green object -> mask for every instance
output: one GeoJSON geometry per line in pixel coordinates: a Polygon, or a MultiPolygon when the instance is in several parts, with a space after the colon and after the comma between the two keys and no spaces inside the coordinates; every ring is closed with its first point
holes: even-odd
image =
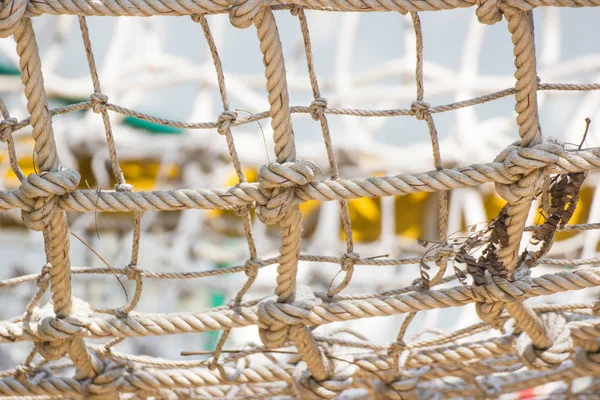
{"type": "Polygon", "coordinates": [[[61,106],[68,106],[74,104],[82,103],[88,101],[89,101],[89,99],[81,98],[74,98],[58,96],[50,96],[49,99],[57,103],[61,106]]]}
{"type": "Polygon", "coordinates": [[[123,121],[123,124],[134,128],[141,129],[145,130],[152,134],[166,134],[170,135],[175,134],[179,134],[183,132],[183,129],[170,126],[167,126],[155,123],[145,120],[130,116],[126,116],[123,121]]]}
{"type": "Polygon", "coordinates": [[[20,75],[20,70],[14,66],[6,63],[0,62],[0,75],[12,75],[17,76],[15,75],[20,75]]]}

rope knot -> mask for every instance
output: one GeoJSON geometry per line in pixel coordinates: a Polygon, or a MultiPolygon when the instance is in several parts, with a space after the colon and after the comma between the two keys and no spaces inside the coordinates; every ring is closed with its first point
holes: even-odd
{"type": "Polygon", "coordinates": [[[415,400],[428,398],[432,398],[428,396],[424,396],[424,393],[420,393],[417,386],[421,378],[429,369],[429,367],[422,367],[424,368],[405,370],[401,372],[402,377],[390,383],[381,385],[378,389],[385,399],[404,400],[415,400]]]}
{"type": "Polygon", "coordinates": [[[278,303],[275,296],[264,299],[259,303],[257,313],[259,321],[259,333],[262,343],[268,348],[275,348],[282,347],[288,339],[290,335],[290,331],[292,326],[301,324],[304,319],[308,318],[311,309],[320,304],[321,300],[316,297],[310,288],[304,285],[298,285],[294,300],[289,303],[278,303]]]}
{"type": "Polygon", "coordinates": [[[477,302],[475,305],[476,312],[479,318],[484,322],[488,323],[495,329],[502,331],[505,323],[507,319],[500,317],[504,309],[504,303],[500,302],[489,303],[477,302]]]}
{"type": "Polygon", "coordinates": [[[136,280],[140,276],[143,271],[142,267],[141,269],[137,264],[130,264],[125,267],[125,271],[126,275],[129,280],[136,280]]]}
{"type": "Polygon", "coordinates": [[[332,399],[338,396],[352,384],[353,378],[357,368],[350,356],[336,357],[340,360],[333,360],[332,373],[328,379],[318,381],[311,375],[306,363],[302,361],[297,364],[293,374],[294,383],[302,399],[332,399]]]}
{"type": "Polygon", "coordinates": [[[360,256],[358,253],[354,252],[347,252],[341,256],[341,267],[343,271],[347,271],[353,268],[356,262],[360,261],[360,256]]]}
{"type": "Polygon", "coordinates": [[[101,366],[101,372],[96,375],[85,387],[85,398],[92,400],[114,400],[119,399],[119,389],[125,381],[124,375],[126,368],[123,366],[109,359],[103,359],[101,366]]]}
{"type": "Polygon", "coordinates": [[[237,116],[237,112],[227,110],[222,112],[219,116],[217,121],[219,125],[216,131],[221,135],[225,135],[226,133],[231,127],[236,120],[237,116]]]}
{"type": "Polygon", "coordinates": [[[104,94],[100,93],[94,93],[90,96],[90,100],[92,104],[92,108],[93,112],[97,113],[101,113],[105,110],[108,100],[108,96],[104,94]]]}
{"type": "Polygon", "coordinates": [[[493,276],[485,275],[488,280],[486,285],[472,287],[472,292],[477,301],[490,304],[498,302],[502,303],[520,301],[524,299],[527,293],[531,290],[532,280],[529,271],[517,277],[516,275],[512,280],[499,276],[493,276]]]}
{"type": "Polygon", "coordinates": [[[259,269],[263,266],[261,265],[262,261],[262,260],[258,258],[254,259],[248,259],[245,264],[245,271],[244,271],[247,277],[251,278],[255,278],[257,276],[259,269]]]}
{"type": "Polygon", "coordinates": [[[309,108],[311,115],[314,120],[318,120],[322,118],[323,117],[328,104],[327,100],[326,99],[322,97],[318,97],[310,104],[309,108]]]}
{"type": "Polygon", "coordinates": [[[262,9],[263,5],[262,0],[233,0],[229,13],[230,23],[235,27],[243,29],[248,27],[252,24],[254,19],[262,9]]]}
{"type": "Polygon", "coordinates": [[[548,313],[540,315],[540,318],[552,344],[547,348],[543,349],[535,348],[526,332],[522,332],[519,337],[516,344],[516,351],[518,356],[522,363],[530,369],[549,369],[556,368],[570,357],[573,345],[571,336],[565,318],[561,315],[557,313],[548,313]]]}
{"type": "Polygon", "coordinates": [[[73,307],[72,312],[67,318],[57,318],[54,313],[52,304],[48,304],[41,308],[34,309],[31,318],[32,323],[28,329],[33,334],[41,338],[43,340],[34,342],[35,350],[48,361],[59,359],[64,356],[70,349],[72,343],[72,339],[80,334],[84,329],[90,325],[89,319],[92,314],[92,310],[89,304],[78,298],[73,298],[73,307]]]}
{"type": "Polygon", "coordinates": [[[396,356],[406,350],[406,343],[402,340],[397,340],[389,345],[387,352],[387,354],[393,357],[396,356]]]}
{"type": "Polygon", "coordinates": [[[18,123],[17,119],[13,117],[10,117],[1,121],[0,122],[0,142],[7,142],[9,138],[9,137],[13,132],[15,128],[15,127],[18,123]]]}
{"type": "Polygon", "coordinates": [[[260,190],[267,200],[264,204],[259,204],[257,208],[257,215],[262,222],[268,224],[277,224],[287,216],[289,207],[294,203],[295,193],[295,187],[305,186],[312,182],[319,171],[318,167],[313,163],[309,161],[300,160],[295,162],[286,162],[282,164],[274,163],[261,167],[258,178],[260,190]]]}
{"type": "Polygon", "coordinates": [[[492,25],[502,20],[501,0],[477,0],[477,4],[476,15],[480,23],[485,24],[492,25]]]}
{"type": "Polygon", "coordinates": [[[302,10],[303,9],[301,6],[294,4],[290,9],[290,13],[294,16],[298,16],[302,10]]]}
{"type": "Polygon", "coordinates": [[[0,5],[0,38],[6,38],[14,33],[25,14],[27,6],[27,0],[4,0],[0,5]]]}
{"type": "Polygon", "coordinates": [[[415,115],[418,120],[423,120],[429,112],[430,104],[426,102],[422,101],[414,101],[411,105],[411,112],[415,115]]]}
{"type": "Polygon", "coordinates": [[[548,166],[557,163],[564,152],[564,145],[556,139],[547,137],[544,141],[531,147],[521,147],[519,141],[514,143],[509,146],[498,155],[494,161],[503,163],[507,173],[514,181],[508,184],[502,183],[495,183],[496,190],[500,196],[508,202],[513,204],[518,202],[525,198],[532,197],[536,192],[544,175],[543,172],[548,166]]]}
{"type": "Polygon", "coordinates": [[[48,263],[44,265],[36,282],[37,287],[41,287],[44,285],[49,281],[50,277],[50,271],[52,267],[53,266],[49,263],[48,263]]]}
{"type": "Polygon", "coordinates": [[[443,246],[438,249],[435,255],[440,260],[454,256],[456,252],[452,246],[448,245],[447,246],[443,246]]]}
{"type": "Polygon", "coordinates": [[[76,190],[80,180],[80,175],[75,171],[68,169],[56,172],[43,172],[39,174],[31,174],[23,181],[19,190],[22,195],[28,200],[32,209],[28,211],[22,210],[21,214],[25,226],[32,230],[41,231],[49,221],[57,207],[59,197],[72,192],[76,190]]]}

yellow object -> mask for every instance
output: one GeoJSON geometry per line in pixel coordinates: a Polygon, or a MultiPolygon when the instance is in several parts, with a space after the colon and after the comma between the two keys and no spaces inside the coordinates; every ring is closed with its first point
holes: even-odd
{"type": "MultiPolygon", "coordinates": [[[[161,167],[161,164],[151,160],[134,160],[121,162],[121,168],[128,184],[133,185],[136,191],[148,191],[153,189],[161,167]]],[[[170,180],[175,179],[180,175],[180,167],[174,164],[166,165],[166,178],[170,180]]]]}

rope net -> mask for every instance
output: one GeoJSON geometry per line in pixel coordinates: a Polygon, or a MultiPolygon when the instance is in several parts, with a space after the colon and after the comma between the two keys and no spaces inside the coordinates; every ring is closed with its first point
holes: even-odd
{"type": "Polygon", "coordinates": [[[541,135],[538,100],[544,91],[594,91],[600,84],[545,83],[539,79],[534,42],[533,7],[591,7],[595,2],[462,1],[332,2],[193,1],[93,2],[4,0],[0,9],[0,37],[14,37],[29,118],[21,120],[12,117],[4,101],[0,101],[0,139],[7,144],[7,163],[20,184],[12,190],[0,190],[0,211],[18,211],[25,227],[43,234],[46,262],[37,273],[0,280],[2,291],[34,281],[37,287],[22,315],[0,322],[0,343],[31,342],[20,365],[0,372],[1,397],[114,399],[119,398],[350,398],[401,399],[494,398],[551,382],[563,382],[548,398],[597,398],[600,367],[600,324],[596,302],[558,304],[536,303],[534,298],[598,287],[600,280],[597,258],[554,259],[549,257],[557,232],[592,232],[600,227],[598,223],[568,224],[576,210],[584,182],[595,178],[589,171],[600,167],[600,149],[584,145],[589,121],[575,145],[541,135]],[[216,75],[222,111],[215,122],[193,123],[164,119],[113,104],[102,90],[86,19],[90,16],[156,16],[188,15],[203,31],[216,75]],[[398,12],[410,18],[413,37],[416,94],[409,108],[368,110],[331,107],[321,93],[305,10],[398,12]],[[446,105],[432,106],[425,99],[423,41],[419,12],[474,7],[479,22],[492,25],[505,18],[514,49],[515,87],[446,105]],[[230,187],[137,191],[125,178],[109,112],[172,128],[216,130],[226,145],[238,181],[230,187]],[[193,209],[233,211],[242,224],[246,243],[245,263],[207,271],[154,272],[138,263],[144,212],[169,212],[193,209]],[[331,115],[366,117],[412,116],[429,129],[434,171],[351,179],[342,179],[338,159],[329,126],[331,115]],[[437,192],[435,234],[414,257],[364,256],[355,249],[349,200],[365,198],[390,198],[428,192],[437,192]],[[519,137],[489,162],[462,166],[443,157],[434,118],[438,114],[510,97],[514,97],[519,137]],[[31,17],[43,14],[77,15],[94,92],[88,100],[50,109],[31,17]],[[231,108],[221,60],[206,15],[228,13],[232,26],[256,31],[263,59],[270,110],[246,116],[231,108]],[[114,190],[86,188],[79,172],[61,166],[51,117],[90,109],[101,116],[114,190]],[[75,267],[70,262],[70,238],[80,239],[70,231],[67,213],[132,213],[132,248],[125,267],[75,267]],[[148,280],[192,279],[243,273],[246,280],[227,305],[189,312],[163,313],[135,311],[148,280]],[[172,335],[222,331],[211,357],[191,362],[117,352],[113,347],[136,337],[172,335]],[[303,225],[301,206],[313,200],[337,203],[346,250],[336,255],[317,255],[301,252],[303,225]],[[307,106],[291,106],[282,46],[274,13],[289,10],[299,23],[313,101],[307,106]],[[476,187],[491,182],[504,203],[491,222],[473,225],[461,236],[449,231],[449,195],[453,189],[476,187]],[[231,128],[270,119],[276,157],[260,167],[256,182],[248,178],[231,128]],[[117,275],[134,283],[134,293],[123,306],[99,309],[71,290],[73,275],[117,275]],[[467,306],[474,307],[480,321],[452,332],[434,332],[431,338],[408,340],[407,332],[420,311],[467,306]],[[359,266],[392,267],[414,264],[420,275],[413,283],[396,281],[383,290],[359,295],[347,290],[359,266]],[[401,314],[395,341],[381,346],[359,332],[343,328],[326,335],[315,329],[326,324],[401,314]],[[298,158],[291,114],[308,114],[321,125],[326,161],[298,158]],[[300,262],[338,265],[340,277],[322,290],[314,290],[297,279],[300,262]],[[278,255],[262,260],[256,245],[254,215],[263,224],[279,228],[278,255]],[[262,343],[231,352],[224,346],[233,328],[256,329],[262,343]],[[247,298],[261,269],[276,264],[275,288],[267,296],[247,298]],[[18,159],[18,139],[24,135],[34,137],[35,172],[25,175],[18,159]],[[590,376],[585,391],[573,392],[573,381],[590,376]],[[533,225],[530,213],[540,200],[539,222],[533,225]],[[535,273],[542,265],[554,267],[550,273],[535,273]]]}

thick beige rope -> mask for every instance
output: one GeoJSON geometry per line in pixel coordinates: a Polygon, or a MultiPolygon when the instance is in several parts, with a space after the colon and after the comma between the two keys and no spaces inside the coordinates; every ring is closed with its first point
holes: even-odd
{"type": "MultiPolygon", "coordinates": [[[[431,192],[478,185],[489,182],[498,182],[509,185],[519,180],[523,173],[539,168],[545,169],[546,173],[558,174],[591,170],[600,168],[600,148],[563,152],[553,145],[549,146],[542,143],[539,148],[522,149],[512,147],[508,149],[509,155],[501,162],[473,165],[424,173],[405,174],[386,177],[373,177],[365,179],[350,179],[326,180],[309,183],[304,176],[297,177],[298,186],[294,190],[294,202],[302,202],[310,200],[328,201],[366,197],[376,197],[406,195],[410,193],[431,192]],[[525,168],[523,162],[528,164],[525,168]]],[[[116,212],[181,210],[185,208],[204,209],[243,207],[254,203],[267,204],[268,199],[259,189],[259,184],[245,183],[230,188],[218,189],[184,189],[168,191],[144,192],[124,192],[81,190],[62,194],[68,188],[45,185],[43,189],[47,195],[54,194],[61,196],[57,205],[64,210],[83,212],[116,212]]],[[[16,207],[30,212],[33,208],[23,198],[22,188],[14,191],[0,191],[0,210],[9,210],[16,207]]],[[[294,174],[294,170],[284,169],[281,173],[294,174]]],[[[306,172],[310,177],[314,176],[307,167],[306,172]]],[[[288,177],[295,179],[295,175],[288,177]]]]}
{"type": "MultiPolygon", "coordinates": [[[[68,14],[84,16],[120,16],[187,15],[224,13],[229,10],[230,2],[225,0],[194,0],[190,1],[176,0],[165,1],[153,0],[146,0],[142,2],[137,2],[129,0],[116,0],[106,3],[100,3],[89,1],[63,0],[47,0],[42,2],[18,0],[19,6],[18,12],[19,18],[24,14],[28,16],[47,14],[61,15],[68,14]]],[[[281,2],[273,0],[267,0],[262,3],[266,6],[289,5],[293,4],[308,9],[332,11],[352,11],[356,12],[375,11],[394,11],[402,13],[442,10],[471,7],[476,5],[489,3],[492,10],[499,8],[501,1],[452,0],[441,2],[430,0],[394,0],[385,2],[314,0],[296,0],[292,2],[281,2]]],[[[522,11],[528,11],[537,7],[594,7],[600,5],[597,0],[508,0],[503,2],[522,11]]],[[[237,8],[243,8],[245,4],[253,2],[247,1],[237,5],[229,12],[233,15],[240,13],[237,8]]],[[[249,10],[255,10],[253,6],[246,6],[249,10]]],[[[242,14],[249,12],[243,9],[242,14]]],[[[5,24],[10,28],[10,23],[5,24]]]]}
{"type": "Polygon", "coordinates": [[[260,306],[241,304],[238,309],[222,308],[195,313],[149,314],[139,313],[121,318],[92,316],[83,321],[76,318],[65,320],[43,317],[45,313],[39,314],[40,321],[33,320],[30,325],[20,322],[0,321],[0,343],[28,340],[37,341],[64,339],[72,336],[101,338],[106,337],[150,336],[191,332],[201,332],[253,325],[263,326],[304,324],[310,326],[370,317],[394,315],[439,308],[458,307],[475,302],[509,302],[534,297],[600,286],[600,268],[591,268],[570,272],[562,272],[544,275],[529,282],[521,281],[512,282],[496,277],[490,286],[471,289],[460,286],[443,289],[392,295],[383,292],[380,296],[361,299],[341,300],[330,298],[324,293],[312,301],[315,305],[308,307],[305,301],[289,304],[272,302],[262,305],[268,308],[267,320],[260,320],[258,316],[260,306]]]}
{"type": "MultiPolygon", "coordinates": [[[[19,190],[0,192],[0,210],[21,209],[26,227],[44,231],[48,262],[39,274],[0,281],[0,288],[37,280],[37,289],[23,316],[0,324],[0,343],[28,340],[35,346],[21,366],[0,373],[0,395],[116,399],[122,396],[173,398],[190,396],[252,398],[286,395],[308,398],[334,398],[349,388],[365,388],[373,398],[436,399],[442,396],[491,397],[552,381],[600,375],[600,325],[597,305],[525,306],[527,298],[600,286],[599,268],[565,271],[533,278],[516,262],[527,215],[539,184],[552,173],[583,172],[600,167],[600,150],[595,148],[569,152],[561,142],[542,138],[539,128],[537,90],[599,90],[599,84],[539,84],[535,60],[532,9],[539,6],[597,7],[597,1],[452,0],[448,2],[400,0],[384,3],[297,0],[286,4],[273,0],[220,1],[131,1],[11,0],[0,5],[0,38],[15,35],[30,119],[14,120],[0,98],[0,140],[8,145],[10,165],[22,184],[19,190]],[[86,23],[86,15],[190,15],[202,26],[215,67],[224,110],[215,122],[194,123],[162,119],[109,103],[101,89],[86,23]],[[317,82],[305,8],[332,11],[411,11],[417,37],[416,98],[410,109],[363,110],[328,107],[317,82]],[[339,294],[351,281],[354,265],[384,266],[436,261],[440,270],[430,285],[452,282],[453,277],[443,277],[448,259],[457,253],[446,247],[447,190],[486,183],[495,182],[498,193],[510,203],[506,223],[510,242],[497,253],[512,276],[507,279],[493,276],[486,286],[422,290],[418,284],[371,294],[339,294]],[[480,23],[493,24],[506,16],[514,47],[516,88],[433,108],[424,101],[422,35],[417,12],[474,6],[480,23]],[[234,188],[135,192],[126,183],[119,165],[108,111],[187,129],[215,129],[224,136],[239,182],[234,188]],[[250,258],[242,265],[216,271],[153,273],[137,265],[141,232],[140,212],[191,209],[234,209],[243,219],[250,258]],[[352,180],[340,179],[326,114],[381,117],[411,115],[428,122],[436,171],[352,180]],[[64,210],[135,213],[131,265],[115,270],[136,282],[134,298],[124,307],[108,310],[95,308],[71,295],[71,274],[107,274],[108,268],[70,268],[68,230],[64,210]],[[440,250],[425,258],[383,259],[360,257],[354,250],[346,200],[361,197],[391,196],[440,191],[440,250]],[[432,114],[488,102],[514,93],[520,141],[509,145],[493,162],[444,170],[432,114]],[[45,13],[78,15],[94,90],[89,101],[49,111],[47,106],[38,51],[29,17],[45,13]],[[230,110],[221,62],[204,14],[227,13],[233,25],[243,29],[255,24],[263,56],[270,111],[242,118],[230,110]],[[102,114],[112,168],[117,180],[116,191],[78,191],[79,173],[59,168],[50,116],[86,109],[102,114]],[[143,279],[190,279],[244,271],[248,278],[229,306],[194,313],[148,314],[132,312],[143,291],[143,279]],[[181,362],[115,353],[112,348],[127,337],[214,331],[225,330],[211,359],[181,362]],[[343,227],[346,234],[346,253],[340,257],[301,255],[301,217],[298,204],[311,200],[340,201],[343,227]],[[314,101],[307,107],[290,107],[282,47],[272,10],[288,8],[299,18],[314,101]],[[230,128],[271,117],[277,161],[261,168],[258,183],[247,183],[230,128]],[[417,342],[404,342],[405,331],[417,311],[462,306],[474,302],[493,312],[481,315],[485,322],[417,342]],[[313,335],[312,328],[327,323],[398,314],[408,315],[390,349],[372,344],[356,333],[353,340],[313,335]],[[321,125],[332,178],[317,181],[320,170],[314,163],[296,159],[291,113],[310,113],[321,125]],[[299,260],[340,264],[346,274],[341,284],[325,293],[315,292],[295,282],[299,260]],[[262,222],[281,226],[281,251],[277,260],[259,260],[252,233],[250,210],[253,206],[262,222]],[[13,134],[30,123],[32,127],[39,173],[24,177],[18,166],[13,134]],[[220,358],[231,328],[258,325],[264,346],[220,358]],[[260,268],[278,262],[277,286],[273,297],[243,302],[260,268]],[[247,357],[281,346],[299,353],[297,365],[280,364],[269,354],[270,366],[252,366],[247,357]],[[469,343],[467,337],[503,324],[512,317],[515,327],[512,334],[469,343]],[[57,377],[56,372],[65,367],[59,359],[67,354],[79,372],[73,377],[57,377]],[[86,346],[85,338],[110,338],[103,346],[86,346]],[[54,304],[37,306],[50,286],[54,304]],[[340,347],[370,350],[365,354],[336,353],[340,347]],[[439,381],[447,375],[460,379],[451,385],[439,381]],[[32,363],[38,354],[45,360],[41,363],[32,363]],[[551,373],[531,370],[555,368],[551,373]]],[[[598,264],[598,258],[571,260],[542,259],[550,266],[598,264]]],[[[598,223],[565,227],[569,231],[598,229],[598,223]]]]}

